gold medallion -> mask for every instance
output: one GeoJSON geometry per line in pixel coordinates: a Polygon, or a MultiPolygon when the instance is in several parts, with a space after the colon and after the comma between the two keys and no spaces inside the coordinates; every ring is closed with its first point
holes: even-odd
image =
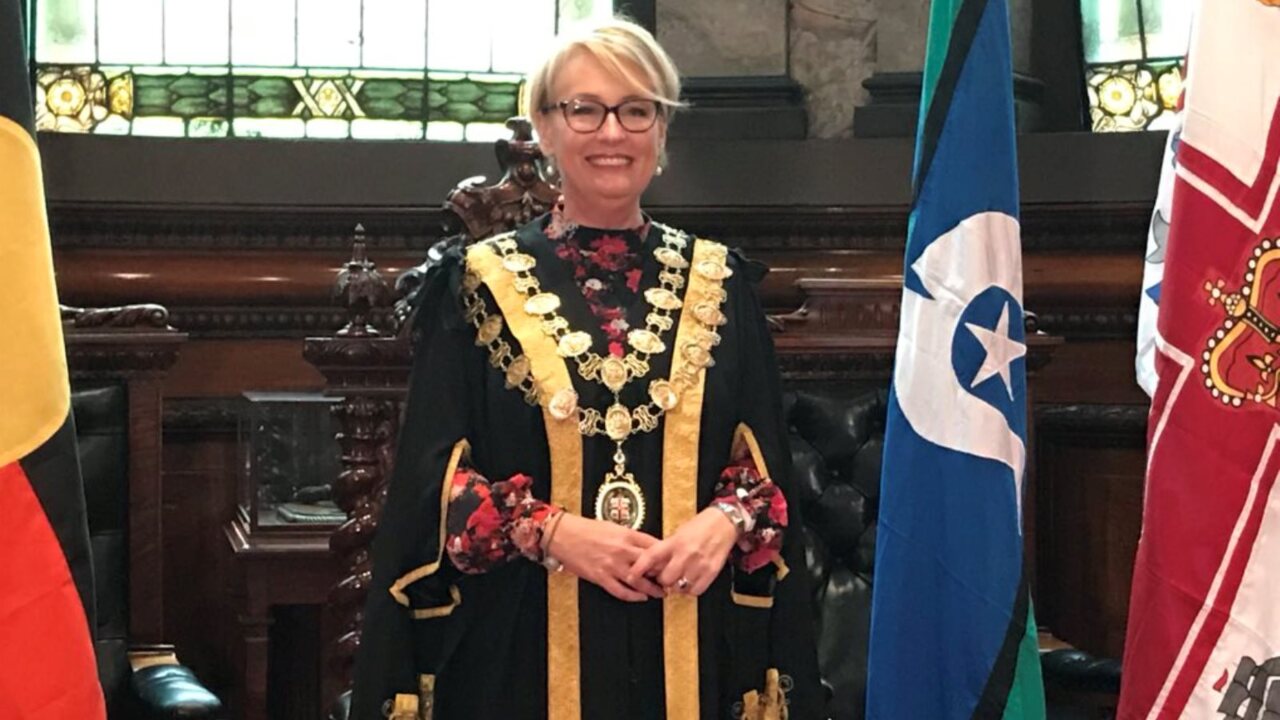
{"type": "Polygon", "coordinates": [[[658,279],[660,283],[670,285],[674,290],[678,290],[684,287],[685,283],[684,276],[678,272],[668,270],[664,270],[659,273],[658,279]]]}
{"type": "Polygon", "coordinates": [[[505,377],[506,387],[510,388],[518,386],[529,376],[531,366],[529,358],[525,355],[521,354],[512,360],[511,364],[506,368],[505,377]]]}
{"type": "Polygon", "coordinates": [[[708,279],[716,281],[722,281],[732,276],[732,272],[722,261],[710,260],[703,260],[696,265],[694,269],[697,273],[708,279]]]}
{"type": "Polygon", "coordinates": [[[651,312],[646,317],[646,323],[653,326],[662,332],[670,330],[674,322],[670,316],[663,315],[651,312]]]}
{"type": "Polygon", "coordinates": [[[654,255],[659,262],[667,267],[677,269],[683,269],[688,267],[688,262],[680,252],[668,247],[662,247],[654,250],[654,255]]]}
{"type": "Polygon", "coordinates": [[[700,303],[693,308],[695,318],[702,324],[712,327],[716,327],[721,326],[727,323],[727,318],[719,308],[715,304],[707,303],[700,303]]]}
{"type": "Polygon", "coordinates": [[[504,324],[503,318],[499,315],[491,315],[486,317],[477,330],[477,345],[486,345],[492,342],[498,338],[503,328],[504,324]]]}
{"type": "Polygon", "coordinates": [[[682,301],[671,291],[661,287],[655,287],[649,289],[644,292],[645,299],[653,306],[661,310],[673,311],[679,309],[682,305],[682,301]]]}
{"type": "Polygon", "coordinates": [[[524,304],[524,309],[527,314],[538,316],[548,315],[554,312],[560,307],[561,303],[560,299],[556,294],[543,292],[530,297],[524,304]]]}
{"type": "Polygon", "coordinates": [[[715,365],[710,351],[697,344],[692,342],[685,345],[682,349],[684,357],[692,364],[699,368],[705,368],[715,365]]]}
{"type": "Polygon", "coordinates": [[[556,420],[566,420],[577,412],[578,404],[578,397],[576,392],[570,388],[563,388],[555,393],[552,397],[548,405],[548,411],[556,420]]]}
{"type": "Polygon", "coordinates": [[[700,328],[695,331],[694,337],[695,341],[702,347],[709,351],[720,344],[721,340],[721,336],[715,331],[700,328]]]}
{"type": "Polygon", "coordinates": [[[640,487],[629,472],[621,475],[610,473],[605,476],[605,481],[598,490],[595,503],[595,515],[597,519],[637,530],[642,526],[646,511],[645,501],[640,487]]]}
{"type": "Polygon", "coordinates": [[[657,380],[650,383],[649,390],[649,397],[655,404],[664,411],[670,411],[678,404],[679,396],[672,384],[665,380],[657,380]]]}
{"type": "Polygon", "coordinates": [[[606,435],[616,442],[624,441],[631,433],[632,419],[630,411],[622,404],[615,402],[605,413],[605,427],[606,435]]]}
{"type": "Polygon", "coordinates": [[[515,273],[526,272],[532,269],[536,264],[536,260],[532,256],[522,253],[512,253],[504,256],[502,260],[503,267],[509,271],[515,273]]]}
{"type": "Polygon", "coordinates": [[[625,386],[629,378],[628,370],[622,359],[611,355],[601,363],[599,370],[599,376],[601,380],[610,391],[617,393],[625,386]]]}
{"type": "Polygon", "coordinates": [[[584,353],[589,350],[592,342],[590,335],[583,331],[576,331],[568,333],[561,337],[558,343],[557,348],[559,354],[564,357],[576,357],[584,353]]]}
{"type": "Polygon", "coordinates": [[[665,349],[666,345],[657,334],[651,331],[643,329],[628,332],[628,341],[630,345],[641,352],[652,355],[661,354],[665,349]]]}

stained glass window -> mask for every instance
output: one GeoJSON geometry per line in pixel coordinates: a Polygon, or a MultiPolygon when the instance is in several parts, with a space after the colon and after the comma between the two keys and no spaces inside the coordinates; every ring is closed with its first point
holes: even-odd
{"type": "Polygon", "coordinates": [[[613,0],[35,0],[36,124],[43,131],[186,137],[242,137],[488,141],[505,134],[502,123],[517,112],[518,87],[524,72],[561,28],[612,15],[613,0]]]}
{"type": "Polygon", "coordinates": [[[1189,38],[1191,11],[1191,0],[1081,0],[1085,73],[1093,131],[1123,131],[1167,128],[1171,121],[1182,86],[1183,62],[1189,38]]]}

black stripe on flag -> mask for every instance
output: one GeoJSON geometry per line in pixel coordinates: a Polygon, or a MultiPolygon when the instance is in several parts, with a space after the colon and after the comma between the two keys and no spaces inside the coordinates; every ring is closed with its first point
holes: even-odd
{"type": "Polygon", "coordinates": [[[1018,586],[1013,613],[1000,649],[981,695],[972,716],[975,720],[1000,720],[1004,715],[1017,670],[1021,644],[1027,632],[1026,622],[1029,616],[1029,590],[1025,568],[1018,586]]]}
{"type": "Polygon", "coordinates": [[[987,6],[987,0],[967,0],[961,7],[954,21],[944,64],[940,72],[927,114],[924,120],[924,128],[919,140],[921,144],[919,167],[913,179],[913,208],[919,198],[919,194],[929,171],[949,110],[954,92],[982,17],[987,6]]]}

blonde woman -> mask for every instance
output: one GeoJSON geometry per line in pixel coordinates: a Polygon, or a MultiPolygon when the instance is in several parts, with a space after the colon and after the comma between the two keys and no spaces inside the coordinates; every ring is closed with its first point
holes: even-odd
{"type": "Polygon", "coordinates": [[[563,39],[527,81],[524,102],[564,194],[556,209],[519,230],[454,253],[432,270],[422,292],[409,405],[394,473],[374,549],[375,564],[352,700],[355,718],[701,720],[823,717],[799,521],[788,483],[789,462],[773,348],[753,285],[763,272],[722,246],[652,220],[640,207],[641,194],[663,167],[668,124],[679,103],[679,74],[649,32],[623,20],[563,39]]]}

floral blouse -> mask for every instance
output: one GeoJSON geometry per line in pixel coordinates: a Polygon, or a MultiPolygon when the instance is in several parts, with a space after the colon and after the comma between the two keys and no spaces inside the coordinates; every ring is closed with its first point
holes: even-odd
{"type": "MultiPolygon", "coordinates": [[[[491,482],[472,469],[460,467],[453,477],[446,523],[446,547],[454,566],[464,573],[482,573],[519,555],[540,563],[544,524],[559,508],[531,496],[532,479],[520,473],[504,481],[491,482]]],[[[609,341],[609,352],[616,357],[625,355],[625,336],[630,329],[625,317],[627,307],[638,299],[642,262],[640,249],[648,232],[648,221],[636,228],[621,231],[592,229],[575,225],[564,218],[562,204],[554,209],[545,234],[557,243],[555,253],[573,267],[575,280],[609,341]]],[[[752,573],[778,559],[787,522],[787,503],[781,491],[769,479],[761,476],[750,456],[736,459],[722,471],[713,500],[740,505],[751,528],[739,537],[733,552],[735,566],[752,573]]]]}

